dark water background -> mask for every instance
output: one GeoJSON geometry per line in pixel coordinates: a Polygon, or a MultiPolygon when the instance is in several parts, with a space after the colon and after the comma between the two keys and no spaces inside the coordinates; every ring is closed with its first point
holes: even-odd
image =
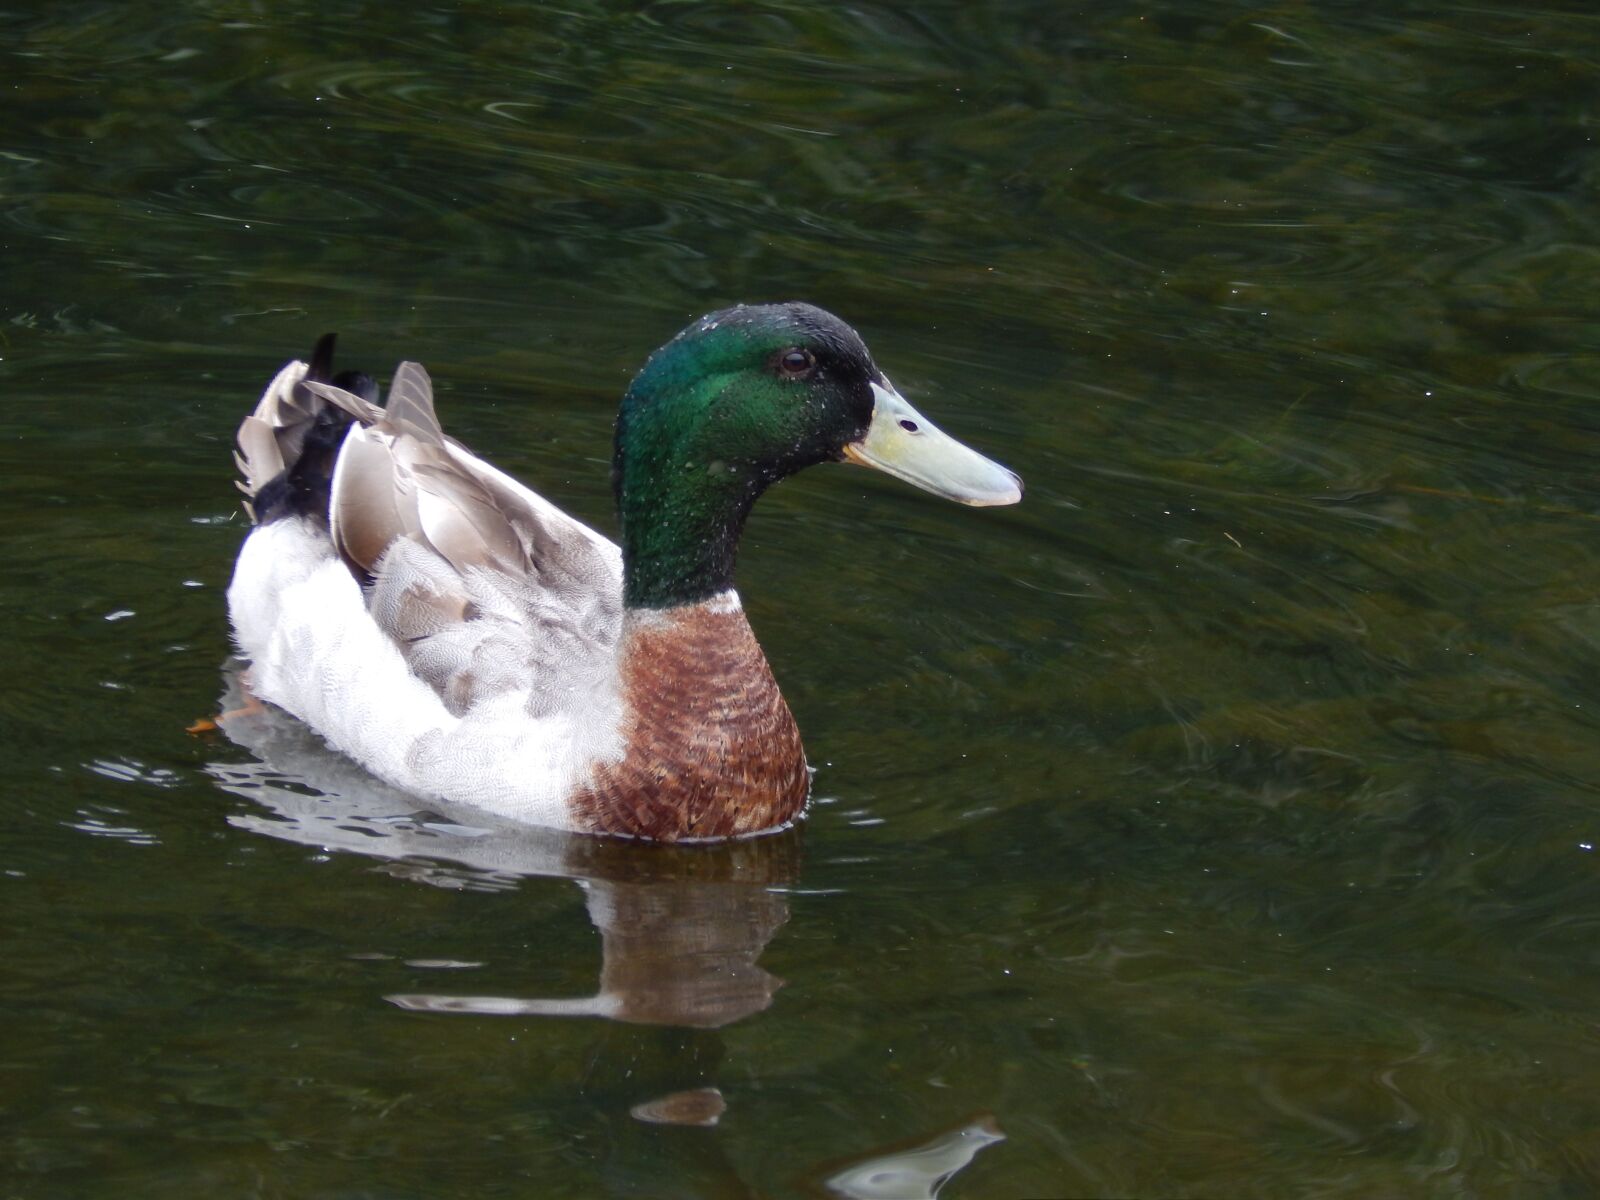
{"type": "Polygon", "coordinates": [[[0,739],[0,1197],[815,1196],[852,1163],[988,1125],[1004,1133],[950,1181],[943,1196],[1591,1197],[1600,1187],[1600,340],[1600,19],[1591,3],[748,3],[384,5],[145,1],[0,6],[0,739]],[[241,534],[228,451],[234,426],[274,370],[328,328],[373,369],[410,356],[433,369],[448,427],[582,517],[610,530],[606,464],[615,400],[646,353],[696,314],[734,301],[807,298],[852,319],[914,404],[1023,474],[1020,508],[973,513],[844,468],[812,471],[762,502],[742,552],[741,591],[818,765],[818,803],[802,831],[754,851],[642,851],[465,831],[345,780],[319,785],[310,741],[296,770],[184,727],[222,703],[226,581],[241,534]],[[437,997],[593,997],[598,977],[629,1018],[457,1012],[437,997]],[[675,1091],[716,1086],[728,1108],[714,1129],[645,1123],[629,1109],[675,1091]]]}

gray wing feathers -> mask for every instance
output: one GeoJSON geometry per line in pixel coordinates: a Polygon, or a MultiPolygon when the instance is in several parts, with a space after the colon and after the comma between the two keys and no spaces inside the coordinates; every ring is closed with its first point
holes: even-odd
{"type": "Polygon", "coordinates": [[[443,434],[434,409],[430,376],[420,364],[407,361],[398,366],[391,385],[384,414],[387,419],[398,427],[405,427],[408,421],[419,436],[436,443],[442,440],[443,434]]]}
{"type": "Polygon", "coordinates": [[[425,446],[412,464],[420,523],[427,540],[460,572],[479,565],[515,572],[525,571],[530,566],[523,541],[519,535],[517,514],[505,510],[479,480],[458,468],[441,447],[425,446]]]}
{"type": "Polygon", "coordinates": [[[339,407],[363,424],[372,424],[382,419],[385,412],[383,408],[369,403],[360,397],[334,385],[320,381],[302,380],[300,386],[315,396],[339,407]]]}
{"type": "Polygon", "coordinates": [[[235,453],[235,462],[243,478],[238,482],[240,489],[251,498],[270,480],[285,470],[285,460],[274,429],[266,419],[252,415],[245,418],[237,433],[238,449],[235,453]]]}
{"type": "Polygon", "coordinates": [[[255,512],[250,502],[267,483],[284,472],[286,465],[298,460],[316,416],[315,400],[303,391],[300,385],[307,368],[303,362],[292,362],[282,369],[269,385],[254,411],[241,422],[236,439],[235,463],[243,477],[237,484],[247,498],[245,506],[254,520],[255,512]]]}
{"type": "Polygon", "coordinates": [[[346,437],[332,476],[330,530],[340,555],[365,582],[370,615],[404,653],[410,666],[458,714],[495,695],[525,691],[531,713],[571,704],[573,689],[598,686],[613,661],[621,620],[621,555],[616,546],[446,437],[437,421],[428,374],[416,363],[398,367],[386,408],[379,410],[347,392],[322,384],[305,385],[362,420],[346,437]]]}

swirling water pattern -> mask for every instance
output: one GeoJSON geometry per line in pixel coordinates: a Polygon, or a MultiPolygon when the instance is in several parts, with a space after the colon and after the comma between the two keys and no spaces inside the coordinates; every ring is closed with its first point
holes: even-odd
{"type": "Polygon", "coordinates": [[[1595,418],[1599,27],[1585,4],[955,4],[372,4],[132,1],[0,10],[0,395],[0,520],[8,633],[0,708],[12,783],[0,794],[5,950],[0,1195],[805,1195],[991,1122],[1005,1137],[961,1165],[941,1195],[1589,1196],[1600,1183],[1595,939],[1600,935],[1600,421],[1595,418]],[[433,369],[450,429],[585,518],[609,528],[609,420],[632,369],[692,315],[735,301],[796,296],[854,320],[903,391],[1028,480],[1023,506],[975,515],[846,471],[815,471],[766,498],[746,537],[740,586],[820,770],[805,829],[749,857],[541,843],[367,794],[304,740],[248,748],[183,732],[217,705],[227,641],[221,593],[241,534],[227,452],[234,424],[274,368],[329,327],[371,368],[413,356],[433,369]],[[637,941],[680,914],[719,931],[677,980],[637,941]],[[526,998],[628,997],[634,1020],[537,1016],[526,998]],[[716,1091],[715,1128],[643,1122],[629,1112],[716,1091]],[[522,999],[516,1015],[399,1007],[392,996],[522,999]],[[715,990],[716,953],[733,954],[745,988],[715,990]]]}

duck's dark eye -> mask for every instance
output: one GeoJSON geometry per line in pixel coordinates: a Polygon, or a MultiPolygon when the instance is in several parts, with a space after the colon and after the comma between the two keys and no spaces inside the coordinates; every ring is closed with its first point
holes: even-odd
{"type": "Polygon", "coordinates": [[[797,379],[809,376],[816,366],[815,356],[807,349],[796,347],[783,352],[778,358],[779,373],[788,378],[797,379]]]}

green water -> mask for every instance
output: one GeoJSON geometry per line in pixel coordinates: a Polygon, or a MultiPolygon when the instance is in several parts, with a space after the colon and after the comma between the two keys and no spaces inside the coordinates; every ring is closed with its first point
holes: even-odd
{"type": "Polygon", "coordinates": [[[1590,3],[1054,3],[394,4],[0,4],[0,588],[6,620],[0,711],[8,779],[0,797],[0,1197],[357,1197],[832,1196],[876,1163],[959,1197],[1590,1197],[1600,1189],[1600,419],[1592,399],[1600,372],[1600,21],[1590,3]],[[1024,476],[1021,507],[975,513],[843,467],[809,471],[762,502],[744,544],[739,585],[820,773],[805,827],[752,849],[657,852],[480,829],[373,788],[289,724],[261,725],[252,747],[184,731],[225,701],[225,586],[242,532],[228,453],[233,429],[272,372],[328,328],[374,370],[410,356],[433,370],[447,427],[580,516],[611,530],[606,462],[616,398],[645,354],[694,315],[738,300],[811,299],[854,322],[912,403],[1024,476]],[[715,1128],[652,1123],[630,1111],[678,1091],[715,1087],[727,1106],[715,1128]]]}

